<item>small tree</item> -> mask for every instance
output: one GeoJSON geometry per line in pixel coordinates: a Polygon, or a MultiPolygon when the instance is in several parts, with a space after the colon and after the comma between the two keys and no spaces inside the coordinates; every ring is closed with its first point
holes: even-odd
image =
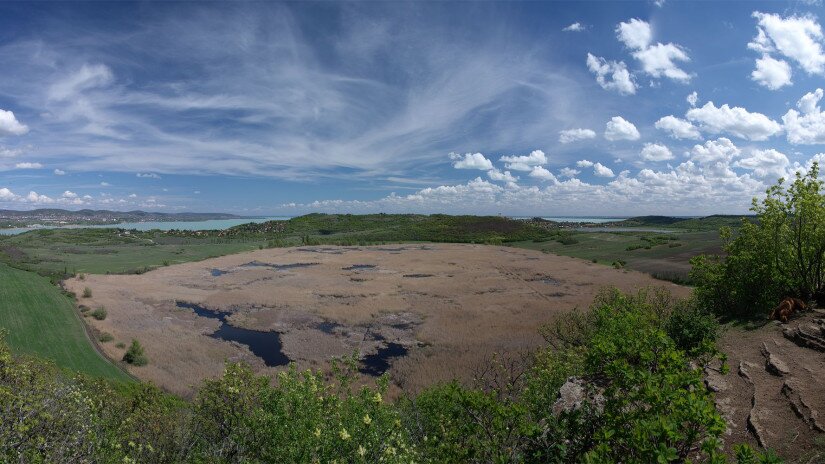
{"type": "Polygon", "coordinates": [[[751,209],[757,216],[757,222],[744,221],[736,236],[728,229],[722,229],[725,257],[700,256],[692,260],[691,276],[697,284],[697,295],[704,304],[721,315],[763,315],[783,297],[793,296],[808,300],[813,299],[822,300],[825,295],[825,194],[822,181],[818,179],[819,165],[815,163],[806,174],[797,173],[794,181],[786,189],[783,178],[766,191],[766,198],[760,203],[755,198],[751,209]]]}
{"type": "Polygon", "coordinates": [[[131,345],[124,355],[122,359],[129,364],[137,366],[143,366],[148,364],[148,360],[144,353],[144,349],[141,345],[137,339],[133,339],[131,345]]]}

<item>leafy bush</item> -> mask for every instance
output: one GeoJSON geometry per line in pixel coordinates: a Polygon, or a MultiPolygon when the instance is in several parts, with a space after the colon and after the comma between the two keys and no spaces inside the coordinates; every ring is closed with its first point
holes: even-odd
{"type": "Polygon", "coordinates": [[[91,298],[92,296],[92,291],[90,287],[84,287],[83,293],[82,294],[83,298],[91,298]]]}
{"type": "Polygon", "coordinates": [[[724,241],[724,256],[700,256],[693,259],[691,277],[697,285],[696,293],[701,303],[720,315],[730,317],[764,317],[777,302],[788,295],[808,300],[815,299],[825,303],[825,228],[825,195],[822,181],[818,180],[819,167],[815,163],[806,175],[798,173],[792,184],[785,188],[783,179],[767,190],[767,196],[760,204],[755,198],[751,210],[757,214],[757,223],[744,219],[736,237],[729,228],[722,228],[721,234],[724,241]]]}
{"type": "Polygon", "coordinates": [[[114,340],[114,336],[108,332],[104,332],[99,335],[98,340],[103,343],[109,342],[113,340],[114,340]]]}
{"type": "Polygon", "coordinates": [[[97,320],[102,320],[106,319],[108,313],[107,312],[106,308],[101,306],[97,308],[90,313],[93,318],[97,320]]]}
{"type": "Polygon", "coordinates": [[[129,348],[124,355],[122,360],[129,364],[137,366],[143,366],[148,364],[148,359],[145,355],[144,350],[140,343],[134,338],[129,348]]]}

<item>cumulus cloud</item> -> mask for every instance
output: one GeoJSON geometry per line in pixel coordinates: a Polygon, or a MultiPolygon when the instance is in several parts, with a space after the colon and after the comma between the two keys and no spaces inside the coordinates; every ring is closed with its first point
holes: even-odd
{"type": "Polygon", "coordinates": [[[825,74],[825,54],[822,47],[823,37],[822,29],[814,17],[809,15],[803,16],[794,15],[786,17],[775,14],[762,13],[757,11],[752,15],[757,21],[757,35],[747,47],[761,53],[777,53],[795,62],[809,74],[825,74]]]}
{"type": "Polygon", "coordinates": [[[534,167],[546,164],[548,161],[544,152],[540,150],[534,150],[529,155],[513,156],[502,156],[499,161],[508,164],[504,165],[509,169],[520,171],[532,171],[534,167]]]}
{"type": "Polygon", "coordinates": [[[701,139],[701,134],[698,128],[688,121],[676,117],[672,115],[668,115],[658,120],[654,125],[655,128],[667,132],[670,137],[676,139],[691,139],[696,140],[701,139]]]}
{"type": "Polygon", "coordinates": [[[595,176],[600,177],[611,178],[615,176],[615,175],[611,169],[605,166],[600,163],[596,162],[593,166],[593,171],[595,176]]]}
{"type": "Polygon", "coordinates": [[[493,168],[492,162],[480,153],[467,153],[462,156],[462,155],[455,153],[450,153],[450,159],[454,160],[453,167],[457,169],[468,169],[489,170],[493,168]]]}
{"type": "Polygon", "coordinates": [[[691,163],[694,163],[702,167],[702,174],[710,178],[728,178],[737,177],[731,168],[731,162],[742,152],[739,148],[735,146],[731,140],[722,137],[716,140],[711,140],[702,145],[695,145],[689,153],[689,159],[691,163]]]}
{"type": "Polygon", "coordinates": [[[616,116],[607,122],[604,134],[605,139],[610,141],[627,140],[637,140],[640,138],[640,134],[634,125],[620,116],[616,116]]]}
{"type": "Polygon", "coordinates": [[[616,32],[618,39],[631,49],[644,49],[648,47],[652,40],[652,31],[648,22],[634,18],[627,22],[621,22],[616,28],[616,32]]]}
{"type": "Polygon", "coordinates": [[[45,195],[41,195],[34,191],[30,191],[28,195],[24,198],[30,203],[39,204],[50,204],[55,202],[53,199],[45,195]]]}
{"type": "Polygon", "coordinates": [[[577,167],[586,168],[592,167],[594,164],[594,163],[588,160],[579,160],[581,161],[577,161],[576,165],[577,167]]]}
{"type": "Polygon", "coordinates": [[[756,68],[751,74],[751,79],[755,81],[759,84],[771,90],[776,90],[788,85],[792,84],[791,78],[792,74],[790,65],[785,60],[777,60],[764,53],[761,59],[756,60],[756,68]]]}
{"type": "Polygon", "coordinates": [[[560,169],[559,173],[562,177],[573,178],[577,176],[581,171],[568,167],[567,167],[560,169]]]}
{"type": "Polygon", "coordinates": [[[488,177],[492,180],[496,181],[515,182],[519,179],[517,176],[513,176],[509,171],[502,171],[498,169],[494,168],[487,172],[488,177]]]}
{"type": "Polygon", "coordinates": [[[585,30],[587,28],[579,22],[575,22],[563,28],[562,31],[567,32],[580,32],[585,30]]]}
{"type": "Polygon", "coordinates": [[[799,111],[792,109],[787,112],[782,118],[787,135],[787,140],[793,144],[820,144],[825,143],[825,113],[822,112],[819,106],[819,102],[823,96],[823,90],[820,87],[813,92],[810,92],[803,96],[797,103],[797,107],[799,111]]]}
{"type": "Polygon", "coordinates": [[[20,123],[16,118],[13,112],[0,109],[0,136],[21,135],[27,133],[30,129],[25,125],[20,123]]]}
{"type": "Polygon", "coordinates": [[[34,162],[23,162],[19,163],[15,163],[15,169],[39,169],[43,167],[42,164],[34,162]]]}
{"type": "Polygon", "coordinates": [[[686,101],[688,102],[691,107],[695,107],[698,101],[698,92],[694,91],[686,97],[686,101]]]}
{"type": "Polygon", "coordinates": [[[564,144],[571,143],[576,141],[595,138],[596,134],[594,130],[588,129],[579,128],[575,129],[564,130],[560,131],[559,141],[564,144]]]}
{"type": "Polygon", "coordinates": [[[557,182],[556,178],[550,171],[545,168],[541,166],[535,166],[529,174],[529,176],[540,180],[553,182],[557,182]]]}
{"type": "Polygon", "coordinates": [[[0,201],[11,201],[17,199],[17,195],[15,195],[12,191],[7,188],[0,188],[0,201]]]}
{"type": "Polygon", "coordinates": [[[782,131],[782,126],[761,113],[750,112],[740,107],[729,107],[726,103],[717,108],[710,100],[704,106],[688,110],[686,115],[687,119],[698,124],[701,130],[714,134],[727,133],[747,140],[762,141],[782,131]]]}
{"type": "Polygon", "coordinates": [[[103,181],[98,184],[102,187],[107,187],[111,186],[111,184],[107,182],[103,181]]]}
{"type": "Polygon", "coordinates": [[[136,177],[141,178],[147,178],[158,179],[162,178],[157,174],[153,173],[138,173],[137,172],[136,177]]]}
{"type": "Polygon", "coordinates": [[[624,62],[608,61],[603,58],[588,53],[586,62],[589,70],[596,76],[596,81],[603,89],[615,91],[622,95],[631,95],[636,93],[637,86],[634,81],[624,62]]]}
{"type": "Polygon", "coordinates": [[[786,155],[774,149],[755,149],[750,151],[749,156],[736,161],[735,166],[752,171],[755,176],[762,178],[767,178],[771,183],[781,177],[786,177],[788,173],[788,169],[790,162],[786,155]]]}
{"type": "Polygon", "coordinates": [[[616,28],[617,37],[627,47],[633,51],[631,55],[640,62],[645,73],[655,78],[666,77],[670,79],[685,82],[689,81],[692,76],[680,68],[675,62],[687,62],[691,60],[682,47],[672,43],[658,43],[651,45],[652,39],[652,30],[648,22],[634,18],[627,22],[621,22],[616,28]]]}
{"type": "Polygon", "coordinates": [[[67,190],[63,192],[62,197],[65,198],[77,198],[78,196],[77,194],[71,191],[67,190]]]}
{"type": "Polygon", "coordinates": [[[63,170],[57,168],[52,172],[57,176],[62,176],[66,174],[67,173],[63,170]]]}
{"type": "Polygon", "coordinates": [[[646,143],[641,151],[641,156],[643,160],[657,162],[670,160],[675,158],[669,148],[664,145],[653,143],[646,143]]]}

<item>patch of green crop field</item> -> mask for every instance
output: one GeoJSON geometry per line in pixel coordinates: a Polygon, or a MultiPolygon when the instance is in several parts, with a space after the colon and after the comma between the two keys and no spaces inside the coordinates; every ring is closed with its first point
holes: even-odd
{"type": "Polygon", "coordinates": [[[118,381],[130,381],[129,377],[114,365],[97,353],[86,336],[82,322],[76,314],[71,299],[65,295],[46,278],[34,273],[12,268],[0,262],[0,329],[6,332],[5,338],[10,347],[18,353],[32,354],[52,360],[59,366],[95,377],[101,377],[118,381]]]}

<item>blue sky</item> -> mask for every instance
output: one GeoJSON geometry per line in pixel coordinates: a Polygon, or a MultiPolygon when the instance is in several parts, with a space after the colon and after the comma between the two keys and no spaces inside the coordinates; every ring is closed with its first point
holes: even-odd
{"type": "Polygon", "coordinates": [[[0,3],[0,208],[25,209],[48,207],[234,212],[240,214],[300,214],[312,211],[351,212],[500,213],[514,215],[607,215],[739,213],[774,180],[804,170],[825,155],[825,117],[820,103],[825,85],[825,48],[821,2],[664,2],[388,3],[0,3]]]}

